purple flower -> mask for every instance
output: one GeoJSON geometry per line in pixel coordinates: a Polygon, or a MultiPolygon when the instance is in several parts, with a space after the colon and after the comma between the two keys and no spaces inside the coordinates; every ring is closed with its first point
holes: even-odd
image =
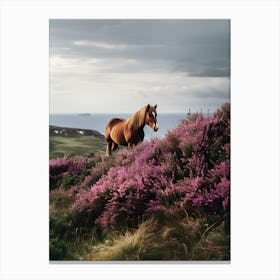
{"type": "Polygon", "coordinates": [[[102,156],[90,164],[82,160],[72,161],[67,158],[50,162],[50,173],[59,174],[66,172],[73,174],[79,174],[85,170],[90,170],[82,182],[78,183],[75,193],[75,201],[72,207],[74,213],[86,213],[78,217],[86,217],[86,222],[90,219],[95,224],[103,228],[115,228],[123,225],[133,227],[146,218],[156,214],[174,215],[184,207],[189,211],[198,211],[201,215],[202,209],[207,216],[216,213],[225,213],[229,211],[230,203],[230,123],[229,104],[225,104],[210,118],[205,118],[199,113],[184,120],[174,129],[168,132],[164,139],[154,139],[142,143],[130,151],[126,150],[121,150],[112,157],[108,158],[102,156]]]}

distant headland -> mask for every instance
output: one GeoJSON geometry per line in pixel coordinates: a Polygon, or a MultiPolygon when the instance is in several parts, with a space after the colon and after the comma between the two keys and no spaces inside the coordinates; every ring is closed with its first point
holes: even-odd
{"type": "Polygon", "coordinates": [[[82,113],[78,114],[78,116],[91,116],[91,114],[89,113],[82,113]]]}

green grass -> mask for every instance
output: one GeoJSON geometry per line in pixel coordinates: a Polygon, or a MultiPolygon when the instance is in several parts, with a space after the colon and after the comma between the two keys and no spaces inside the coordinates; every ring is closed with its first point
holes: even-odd
{"type": "Polygon", "coordinates": [[[71,207],[73,199],[66,190],[60,188],[50,192],[50,251],[52,260],[76,260],[91,261],[158,260],[166,261],[185,260],[230,260],[230,235],[226,233],[224,221],[210,225],[203,219],[192,219],[187,216],[183,217],[176,216],[172,219],[150,219],[145,221],[135,229],[123,228],[121,231],[111,230],[101,233],[98,227],[89,227],[77,226],[71,222],[71,207]]]}
{"type": "Polygon", "coordinates": [[[164,225],[154,220],[148,220],[141,224],[137,230],[128,230],[124,232],[112,232],[102,242],[94,242],[90,247],[90,243],[87,244],[87,249],[79,258],[88,261],[99,261],[152,260],[173,261],[180,260],[184,261],[191,260],[229,260],[229,236],[224,233],[222,224],[216,228],[212,229],[208,236],[201,236],[201,224],[193,221],[179,221],[168,223],[164,225]]]}
{"type": "Polygon", "coordinates": [[[93,245],[84,256],[85,260],[110,261],[114,261],[118,260],[122,261],[129,260],[140,260],[141,251],[145,246],[146,241],[150,234],[148,231],[151,227],[151,221],[147,221],[140,225],[138,229],[134,231],[127,231],[124,233],[115,234],[113,233],[102,242],[93,245]]]}
{"type": "Polygon", "coordinates": [[[50,158],[62,157],[66,154],[86,156],[93,154],[97,152],[105,152],[106,148],[106,144],[105,140],[100,139],[94,136],[50,136],[49,141],[50,146],[50,150],[49,154],[50,158]]]}

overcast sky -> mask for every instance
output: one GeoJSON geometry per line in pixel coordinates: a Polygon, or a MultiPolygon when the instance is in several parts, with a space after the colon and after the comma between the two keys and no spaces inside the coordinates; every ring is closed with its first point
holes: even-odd
{"type": "Polygon", "coordinates": [[[147,104],[158,104],[158,112],[178,113],[203,109],[212,111],[230,99],[230,20],[50,20],[50,113],[97,113],[134,112],[147,104]]]}

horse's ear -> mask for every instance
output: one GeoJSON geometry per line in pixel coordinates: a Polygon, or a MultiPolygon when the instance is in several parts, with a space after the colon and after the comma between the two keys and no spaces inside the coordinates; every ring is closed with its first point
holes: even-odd
{"type": "Polygon", "coordinates": [[[150,105],[149,103],[146,107],[146,112],[149,111],[150,107],[150,105]]]}
{"type": "Polygon", "coordinates": [[[153,107],[156,109],[157,108],[157,104],[153,107]]]}

